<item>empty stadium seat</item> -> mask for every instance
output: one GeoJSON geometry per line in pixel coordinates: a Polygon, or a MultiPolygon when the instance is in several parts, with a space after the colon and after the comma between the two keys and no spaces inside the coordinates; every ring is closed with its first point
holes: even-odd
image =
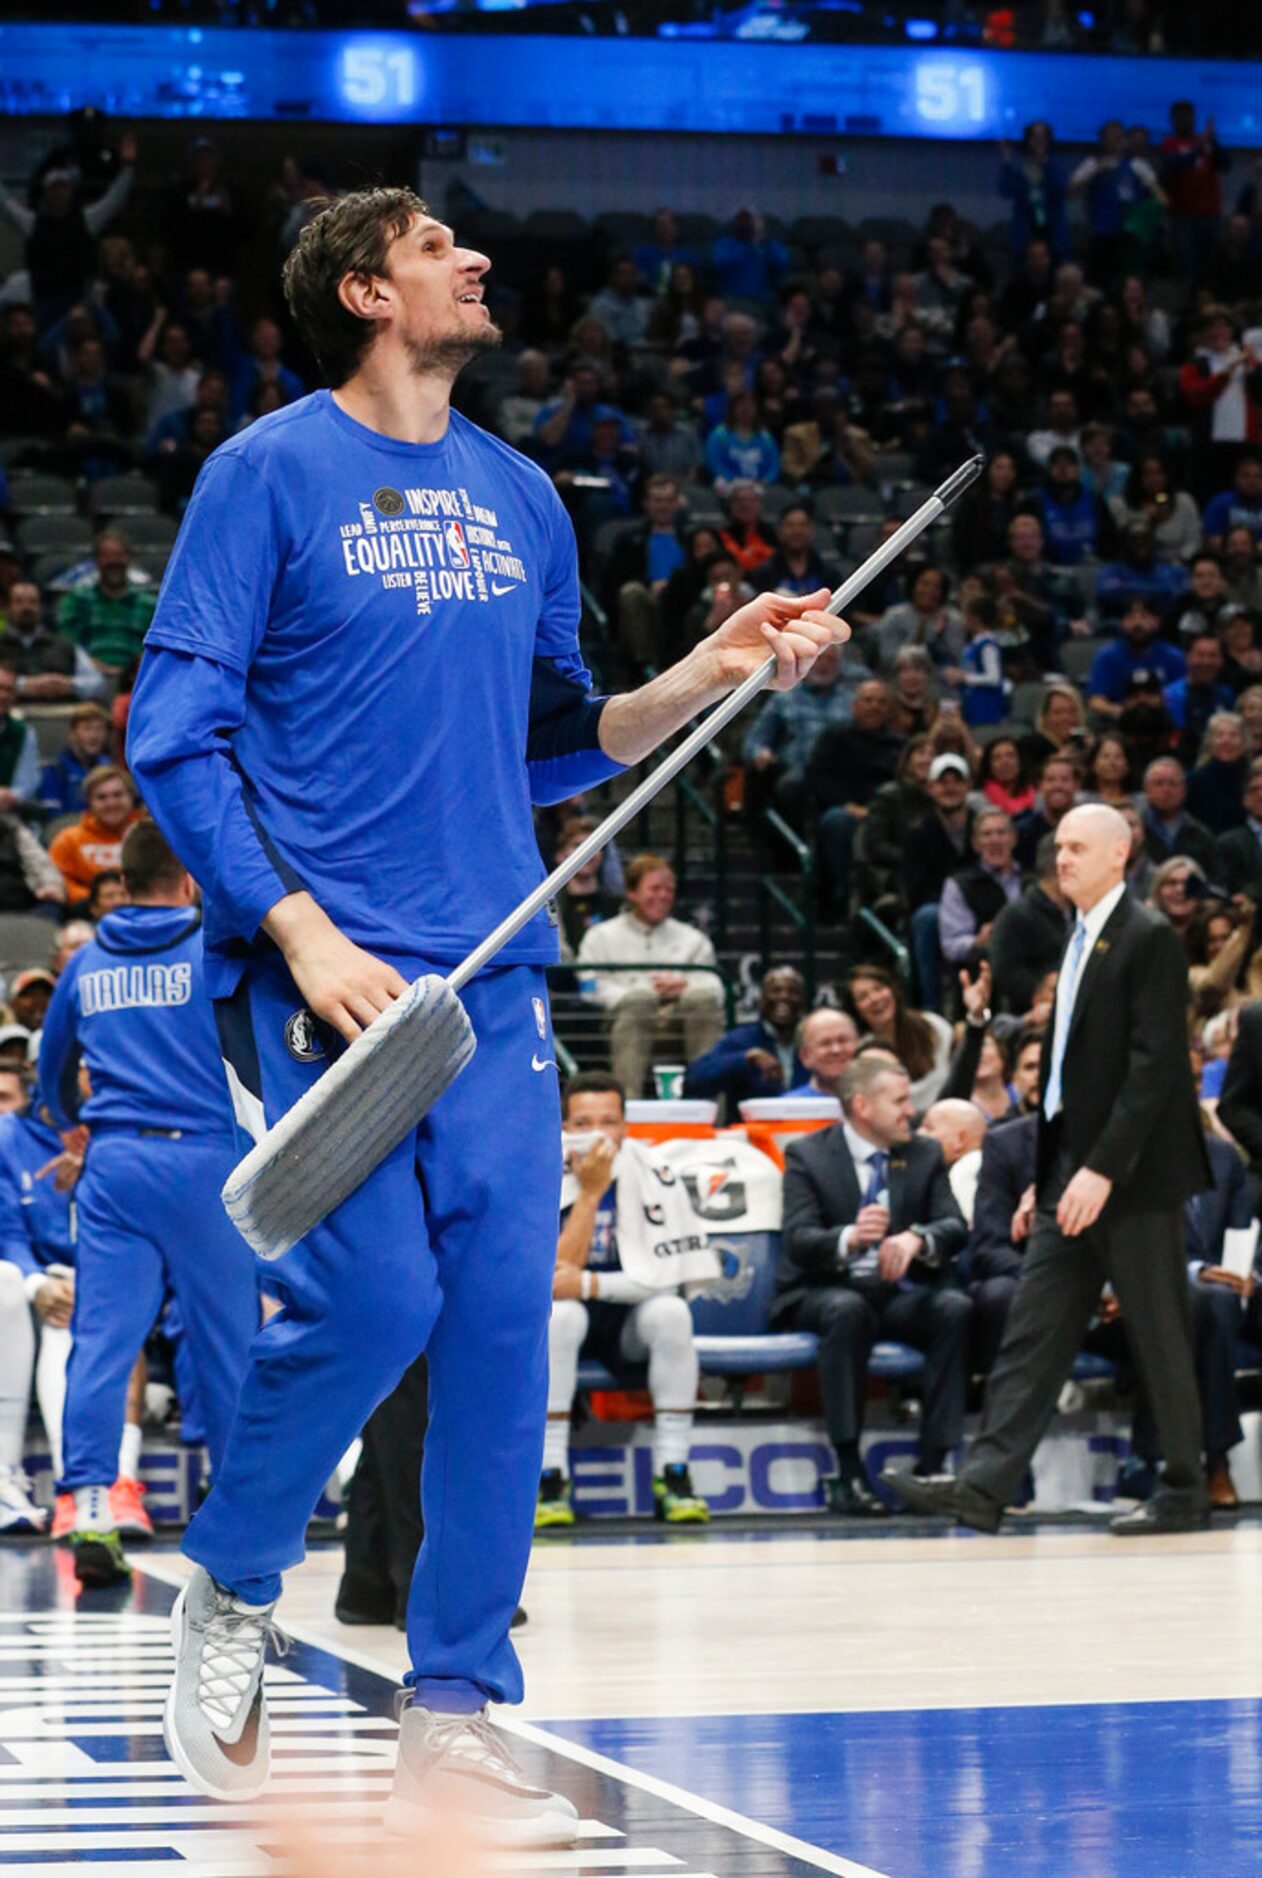
{"type": "Polygon", "coordinates": [[[0,973],[7,974],[35,967],[47,967],[52,951],[55,929],[52,920],[34,914],[0,913],[0,973]]]}
{"type": "Polygon", "coordinates": [[[178,530],[178,523],[168,516],[154,513],[133,515],[128,518],[124,531],[131,547],[136,550],[169,550],[174,543],[178,530]]]}
{"type": "Polygon", "coordinates": [[[1064,675],[1081,685],[1088,679],[1095,660],[1102,648],[1111,642],[1105,637],[1067,639],[1057,652],[1057,664],[1064,675]]]}
{"type": "Polygon", "coordinates": [[[21,516],[17,529],[21,545],[28,555],[38,555],[55,551],[63,553],[65,560],[92,553],[93,536],[90,524],[82,517],[72,513],[37,513],[21,516]]]}
{"type": "Polygon", "coordinates": [[[857,486],[838,487],[820,490],[814,501],[815,511],[820,520],[829,523],[844,521],[884,519],[885,503],[880,491],[857,486]]]}
{"type": "Polygon", "coordinates": [[[102,479],[93,486],[88,503],[90,513],[97,518],[127,517],[156,512],[160,503],[157,487],[149,478],[139,473],[126,473],[102,479]]]}
{"type": "Polygon", "coordinates": [[[9,479],[9,510],[16,517],[43,515],[75,515],[78,507],[77,485],[70,478],[31,471],[18,470],[9,479]]]}

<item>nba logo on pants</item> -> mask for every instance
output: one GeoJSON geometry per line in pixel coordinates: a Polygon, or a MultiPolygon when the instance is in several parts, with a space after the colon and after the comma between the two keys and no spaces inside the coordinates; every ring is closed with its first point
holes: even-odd
{"type": "Polygon", "coordinates": [[[444,534],[450,565],[454,568],[467,569],[470,565],[470,555],[462,523],[455,519],[444,522],[444,534]]]}

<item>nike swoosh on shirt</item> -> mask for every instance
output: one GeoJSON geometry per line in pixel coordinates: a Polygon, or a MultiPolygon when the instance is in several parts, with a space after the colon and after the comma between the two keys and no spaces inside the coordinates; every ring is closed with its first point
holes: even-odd
{"type": "Polygon", "coordinates": [[[537,1055],[533,1055],[531,1061],[531,1069],[539,1073],[549,1067],[557,1067],[555,1060],[551,1059],[540,1060],[537,1055]]]}
{"type": "Polygon", "coordinates": [[[490,583],[492,593],[498,597],[515,590],[517,583],[510,583],[502,585],[493,581],[490,583]]]}

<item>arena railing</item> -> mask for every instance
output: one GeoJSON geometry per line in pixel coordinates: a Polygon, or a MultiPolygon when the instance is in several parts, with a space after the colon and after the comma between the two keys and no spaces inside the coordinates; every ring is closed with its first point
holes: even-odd
{"type": "Polygon", "coordinates": [[[904,985],[911,985],[911,956],[907,947],[887,925],[869,908],[862,906],[857,909],[856,917],[859,924],[867,930],[890,956],[893,966],[904,985]]]}
{"type": "Polygon", "coordinates": [[[772,920],[776,910],[786,917],[797,936],[801,949],[801,965],[808,1001],[813,1000],[816,988],[816,892],[814,855],[811,848],[775,809],[765,809],[762,816],[762,825],[776,841],[788,848],[797,861],[798,873],[791,878],[766,871],[760,872],[757,883],[760,952],[763,972],[768,971],[779,955],[772,938],[772,920]],[[800,899],[795,899],[787,886],[789,878],[800,884],[800,899]]]}
{"type": "MultiPolygon", "coordinates": [[[[610,1058],[609,1023],[605,1008],[596,1002],[591,987],[596,975],[645,974],[644,961],[607,963],[602,961],[598,968],[573,960],[547,967],[557,1064],[566,1076],[584,1069],[608,1068],[610,1058]]],[[[660,968],[695,978],[708,977],[717,981],[722,995],[725,1029],[736,1023],[737,987],[721,967],[701,964],[671,965],[660,968]]]]}

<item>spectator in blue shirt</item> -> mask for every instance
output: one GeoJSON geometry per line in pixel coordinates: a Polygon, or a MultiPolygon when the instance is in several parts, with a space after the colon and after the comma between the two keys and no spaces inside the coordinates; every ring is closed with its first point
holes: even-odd
{"type": "Polygon", "coordinates": [[[752,392],[741,390],[728,398],[726,421],[715,428],[707,440],[704,453],[705,468],[722,494],[736,481],[774,482],[778,479],[780,464],[779,451],[774,439],[762,424],[756,400],[752,392]]]}
{"type": "Polygon", "coordinates": [[[653,294],[661,294],[669,282],[673,268],[680,263],[685,263],[696,269],[700,268],[700,258],[693,249],[681,244],[674,212],[664,206],[654,213],[652,239],[636,248],[633,258],[640,277],[653,294]]]}
{"type": "Polygon", "coordinates": [[[1164,199],[1155,169],[1145,158],[1128,154],[1125,146],[1126,132],[1120,120],[1109,120],[1100,129],[1097,152],[1078,165],[1069,181],[1070,193],[1085,192],[1089,232],[1088,266],[1093,279],[1110,279],[1116,274],[1121,256],[1122,240],[1137,209],[1149,196],[1164,199]]]}
{"type": "Polygon", "coordinates": [[[1193,636],[1184,646],[1186,669],[1184,676],[1164,687],[1165,704],[1181,733],[1181,753],[1185,761],[1194,761],[1211,718],[1216,712],[1234,711],[1235,695],[1222,680],[1224,662],[1222,646],[1216,634],[1203,632],[1193,636]]]}
{"type": "Polygon", "coordinates": [[[1233,489],[1213,496],[1205,506],[1202,520],[1207,547],[1215,552],[1221,551],[1228,531],[1236,527],[1248,528],[1256,544],[1262,537],[1262,460],[1254,454],[1240,457],[1236,469],[1233,489]]]}
{"type": "Polygon", "coordinates": [[[783,245],[766,237],[761,218],[743,208],[733,219],[729,233],[716,239],[710,250],[710,265],[716,291],[725,298],[750,300],[769,305],[788,270],[789,256],[783,245]]]}
{"type": "Polygon", "coordinates": [[[54,816],[82,813],[87,807],[82,785],[87,775],[106,759],[110,730],[110,714],[99,703],[88,701],[76,704],[69,715],[67,743],[57,757],[43,768],[38,798],[39,806],[54,816]]]}
{"type": "Polygon", "coordinates": [[[1047,464],[1047,486],[1035,497],[1035,509],[1043,526],[1046,558],[1055,565],[1076,566],[1098,557],[1112,533],[1106,510],[1099,497],[1088,492],[1083,486],[1079,453],[1070,445],[1057,445],[1050,453],[1047,464]]]}
{"type": "Polygon", "coordinates": [[[1134,672],[1141,670],[1156,674],[1163,684],[1172,684],[1184,675],[1186,664],[1183,654],[1175,647],[1159,639],[1160,619],[1151,602],[1137,597],[1131,601],[1120,621],[1120,636],[1101,649],[1093,664],[1088,684],[1089,706],[1098,715],[1113,718],[1120,714],[1128,682],[1134,672]]]}
{"type": "Polygon", "coordinates": [[[796,1039],[798,1054],[807,1073],[803,1080],[785,1093],[788,1098],[837,1099],[840,1077],[856,1056],[860,1033],[857,1025],[847,1012],[830,1007],[821,1007],[804,1017],[799,1025],[796,1039]]]}
{"type": "Polygon", "coordinates": [[[631,441],[632,433],[626,419],[616,406],[601,401],[601,377],[593,365],[580,362],[565,382],[561,396],[544,405],[536,421],[535,438],[541,460],[551,470],[575,468],[590,455],[594,428],[598,421],[612,416],[618,418],[624,439],[631,441]]]}
{"type": "Polygon", "coordinates": [[[685,1097],[726,1099],[729,1120],[736,1120],[736,1106],[744,1100],[777,1095],[804,1080],[807,1071],[794,1045],[805,1000],[805,988],[800,973],[790,965],[770,969],[762,980],[759,1016],[751,1022],[733,1027],[710,1050],[689,1064],[684,1085],[685,1097]]]}
{"type": "Polygon", "coordinates": [[[231,364],[231,418],[234,424],[250,409],[261,383],[275,383],[283,393],[283,402],[289,403],[303,396],[306,388],[299,376],[284,364],[281,356],[283,337],[279,324],[264,317],[256,322],[251,335],[250,350],[236,357],[231,364]]]}
{"type": "Polygon", "coordinates": [[[1013,258],[1018,261],[1032,239],[1046,239],[1056,260],[1062,260],[1070,249],[1066,213],[1067,181],[1063,167],[1053,154],[1053,136],[1050,126],[1040,119],[1025,126],[1019,154],[1006,141],[1002,143],[999,194],[1012,203],[1011,237],[1013,258]]]}
{"type": "Polygon", "coordinates": [[[1105,565],[1101,570],[1096,584],[1095,607],[1101,623],[1107,628],[1113,625],[1136,598],[1146,599],[1162,620],[1175,609],[1175,603],[1186,590],[1188,578],[1186,569],[1181,563],[1157,560],[1154,536],[1145,523],[1128,527],[1122,536],[1120,558],[1105,565]]]}

